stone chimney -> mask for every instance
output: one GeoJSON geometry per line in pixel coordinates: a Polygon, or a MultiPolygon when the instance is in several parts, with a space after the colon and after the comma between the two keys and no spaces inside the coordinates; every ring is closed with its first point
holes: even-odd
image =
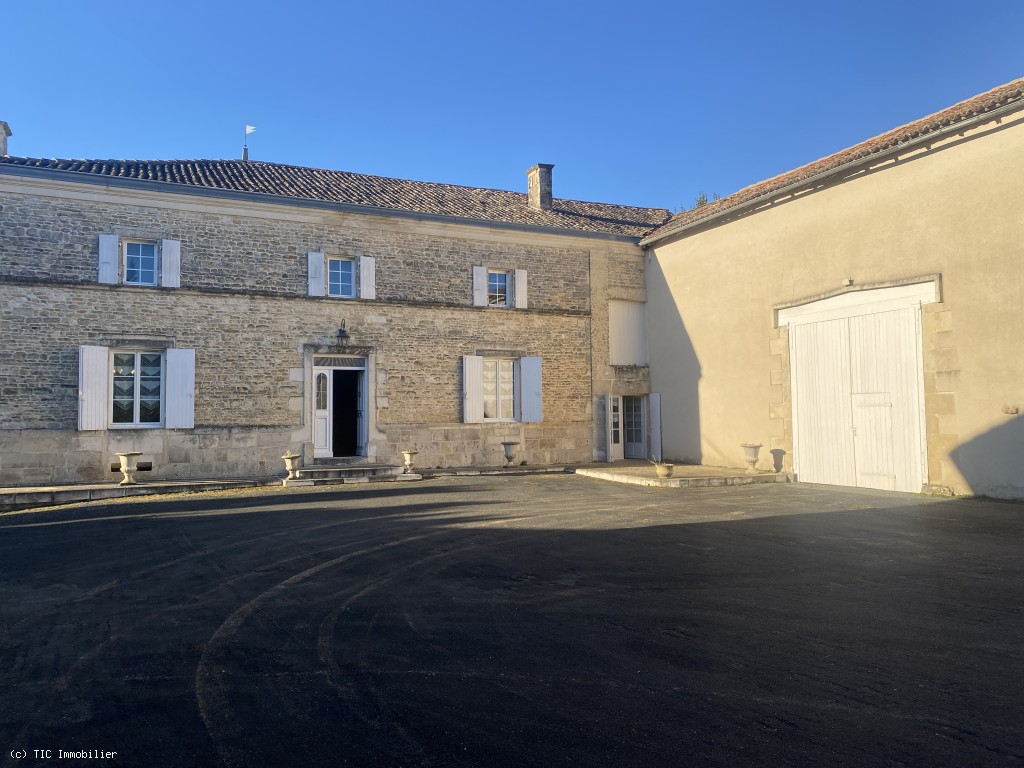
{"type": "Polygon", "coordinates": [[[0,157],[8,155],[7,142],[8,137],[13,135],[7,122],[0,120],[0,157]]]}
{"type": "Polygon", "coordinates": [[[528,195],[529,207],[539,210],[550,210],[552,205],[552,164],[538,164],[527,170],[528,182],[528,195]]]}

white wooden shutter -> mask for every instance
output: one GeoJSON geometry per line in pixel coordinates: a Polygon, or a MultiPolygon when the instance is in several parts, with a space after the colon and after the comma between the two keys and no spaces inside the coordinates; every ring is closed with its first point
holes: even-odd
{"type": "Polygon", "coordinates": [[[370,300],[375,299],[375,258],[371,256],[360,256],[358,259],[359,283],[359,298],[370,300]]]}
{"type": "Polygon", "coordinates": [[[98,266],[98,283],[118,284],[119,242],[118,236],[113,234],[99,234],[98,266]]]}
{"type": "Polygon", "coordinates": [[[194,429],[195,371],[196,350],[192,349],[167,349],[166,355],[165,398],[165,426],[169,428],[194,429]]]}
{"type": "Polygon", "coordinates": [[[108,388],[110,379],[109,352],[106,347],[90,346],[79,346],[79,400],[78,429],[84,431],[107,429],[109,415],[109,399],[108,388]]]}
{"type": "Polygon", "coordinates": [[[543,422],[542,387],[542,365],[540,357],[522,357],[520,361],[521,403],[521,422],[543,422]]]}
{"type": "Polygon", "coordinates": [[[180,241],[176,240],[165,239],[160,241],[161,277],[160,284],[165,287],[180,287],[180,241]]]}
{"type": "Polygon", "coordinates": [[[484,418],[483,389],[483,356],[467,355],[463,357],[463,423],[482,423],[484,418]]]}
{"type": "Polygon", "coordinates": [[[308,264],[308,295],[313,296],[325,296],[325,258],[323,252],[310,252],[307,254],[308,264]]]}
{"type": "Polygon", "coordinates": [[[473,288],[473,306],[487,306],[487,271],[485,266],[473,266],[472,270],[473,288]]]}
{"type": "Polygon", "coordinates": [[[513,292],[514,308],[525,309],[528,307],[527,270],[523,269],[518,269],[513,271],[514,285],[513,292]]]}
{"type": "Polygon", "coordinates": [[[613,365],[647,365],[645,326],[646,303],[626,301],[612,300],[608,303],[609,315],[609,362],[613,365]]]}
{"type": "Polygon", "coordinates": [[[662,461],[662,434],[661,411],[661,399],[659,393],[652,393],[649,395],[650,411],[650,446],[651,458],[658,461],[662,461]]]}

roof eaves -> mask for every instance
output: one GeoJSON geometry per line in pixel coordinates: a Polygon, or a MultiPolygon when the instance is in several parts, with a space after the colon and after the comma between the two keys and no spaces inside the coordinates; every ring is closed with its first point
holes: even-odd
{"type": "MultiPolygon", "coordinates": [[[[651,231],[640,240],[640,246],[647,247],[692,229],[703,226],[728,216],[741,215],[774,199],[792,194],[800,190],[812,188],[827,179],[847,172],[856,167],[875,162],[919,145],[930,143],[945,136],[963,131],[966,127],[991,121],[1012,112],[1024,109],[1024,96],[1019,93],[1017,97],[991,109],[972,112],[962,119],[915,130],[909,139],[884,144],[875,151],[868,151],[815,174],[797,179],[790,183],[770,188],[748,199],[738,199],[730,205],[730,198],[742,196],[743,190],[721,200],[719,205],[711,204],[706,215],[683,220],[674,225],[669,222],[651,231]]],[[[829,156],[834,157],[871,143],[893,132],[889,131],[829,156]]],[[[825,158],[807,165],[815,165],[829,160],[825,158]]],[[[783,177],[795,172],[791,171],[779,175],[783,177]]],[[[912,123],[902,127],[907,128],[916,124],[912,123]]]]}

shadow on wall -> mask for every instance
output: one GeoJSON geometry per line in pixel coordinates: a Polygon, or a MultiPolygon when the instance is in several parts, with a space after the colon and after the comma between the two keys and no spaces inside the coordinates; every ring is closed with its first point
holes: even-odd
{"type": "Polygon", "coordinates": [[[951,452],[951,457],[973,493],[1007,499],[1024,499],[1024,415],[1016,415],[1006,422],[960,445],[951,452]]]}
{"type": "Polygon", "coordinates": [[[657,258],[650,258],[646,272],[647,286],[647,322],[651,391],[661,393],[663,454],[665,458],[685,463],[698,464],[702,462],[699,386],[702,375],[701,366],[689,334],[678,309],[678,302],[684,301],[684,297],[674,297],[657,258]]]}

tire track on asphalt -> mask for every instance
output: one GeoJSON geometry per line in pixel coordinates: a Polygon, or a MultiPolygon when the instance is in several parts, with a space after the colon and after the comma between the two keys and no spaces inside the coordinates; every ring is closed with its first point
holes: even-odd
{"type": "Polygon", "coordinates": [[[217,752],[227,766],[246,766],[244,751],[240,745],[244,738],[241,726],[232,714],[226,690],[221,677],[216,673],[214,661],[216,654],[229,644],[230,639],[263,604],[315,576],[337,566],[367,555],[378,553],[414,542],[451,533],[445,530],[397,539],[342,555],[295,574],[261,593],[238,608],[222,623],[207,642],[196,669],[195,682],[195,696],[200,715],[217,752]]]}
{"type": "MultiPolygon", "coordinates": [[[[212,548],[196,551],[143,569],[127,576],[106,582],[71,600],[20,620],[9,629],[24,628],[29,622],[36,623],[61,614],[70,606],[83,603],[113,589],[125,586],[166,570],[200,559],[210,559],[225,552],[246,547],[258,541],[311,534],[326,530],[382,521],[403,523],[408,521],[408,512],[382,516],[376,515],[333,521],[321,524],[287,529],[268,534],[255,535],[212,548]]],[[[77,655],[64,672],[54,677],[49,684],[51,689],[37,706],[14,738],[16,743],[25,743],[34,723],[41,722],[46,711],[53,709],[53,701],[67,691],[75,675],[114,644],[128,638],[141,627],[155,622],[180,609],[176,603],[147,614],[134,621],[128,629],[108,637],[77,655]]],[[[263,566],[263,570],[283,567],[287,563],[342,549],[363,545],[374,537],[346,543],[283,558],[263,566]]],[[[253,572],[247,571],[224,580],[219,581],[196,597],[203,598],[224,588],[252,577],[253,572]]],[[[151,519],[150,515],[129,516],[138,519],[151,519]]],[[[421,506],[433,509],[435,505],[425,504],[421,506]]],[[[221,566],[213,564],[216,569],[223,572],[221,566]]]]}
{"type": "MultiPolygon", "coordinates": [[[[374,683],[371,670],[362,651],[356,652],[355,673],[359,677],[366,692],[363,697],[372,699],[378,714],[386,716],[372,719],[364,713],[343,681],[346,675],[333,654],[335,628],[341,615],[352,607],[357,601],[387,584],[426,564],[432,565],[431,570],[441,570],[456,562],[456,558],[470,551],[514,544],[550,536],[552,531],[547,528],[516,537],[488,543],[476,542],[449,550],[428,555],[408,563],[369,583],[328,614],[321,624],[317,643],[319,660],[326,670],[328,683],[346,699],[345,703],[357,718],[370,727],[378,731],[389,725],[417,756],[423,756],[423,746],[400,724],[396,711],[378,685],[374,683]]],[[[533,703],[533,699],[505,682],[481,672],[460,674],[462,678],[477,677],[527,702],[533,703]]],[[[578,518],[578,510],[559,514],[541,514],[527,519],[542,517],[545,523],[555,519],[578,518]]],[[[472,528],[486,526],[488,530],[507,528],[516,520],[508,519],[495,524],[466,525],[459,528],[472,528]]],[[[621,523],[629,519],[622,515],[622,508],[600,510],[617,513],[614,523],[621,523]]],[[[432,647],[452,658],[456,655],[447,647],[431,642],[432,647]]],[[[557,530],[589,530],[594,526],[585,524],[557,530]]],[[[378,613],[367,631],[368,638],[376,624],[378,613]]],[[[605,518],[600,521],[606,525],[609,521],[605,518]]],[[[366,638],[364,645],[373,644],[366,638]]],[[[394,755],[402,759],[406,755],[394,755]]]]}
{"type": "MultiPolygon", "coordinates": [[[[343,555],[300,572],[266,590],[238,608],[217,630],[208,640],[196,671],[195,694],[201,717],[222,760],[229,766],[246,766],[245,737],[237,718],[233,717],[225,689],[215,671],[213,662],[215,654],[221,649],[227,647],[230,639],[263,604],[286,593],[309,579],[330,569],[354,560],[408,544],[470,528],[503,528],[513,524],[541,518],[546,522],[552,519],[578,515],[576,511],[557,515],[540,513],[462,523],[453,528],[397,539],[343,555]]],[[[392,579],[395,574],[391,573],[359,588],[357,595],[368,594],[380,584],[392,579]]],[[[435,554],[401,566],[400,571],[408,570],[421,562],[444,556],[435,554]]],[[[548,535],[548,530],[536,532],[535,536],[548,535]]],[[[351,604],[351,597],[346,600],[346,604],[351,604]]]]}

